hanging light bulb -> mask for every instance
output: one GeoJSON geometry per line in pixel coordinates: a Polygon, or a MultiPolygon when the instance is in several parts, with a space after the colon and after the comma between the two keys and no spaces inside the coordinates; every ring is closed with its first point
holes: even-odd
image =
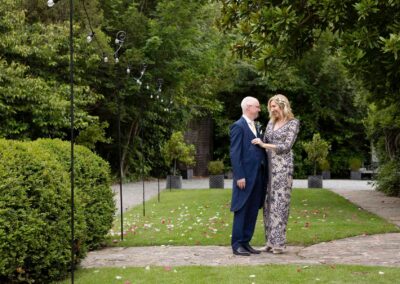
{"type": "Polygon", "coordinates": [[[142,81],[141,83],[140,79],[136,79],[136,83],[139,85],[142,85],[142,81]]]}
{"type": "Polygon", "coordinates": [[[130,74],[131,70],[129,65],[126,70],[127,74],[130,74]]]}
{"type": "Polygon", "coordinates": [[[48,0],[47,3],[48,7],[53,7],[55,3],[53,0],[48,0]]]}
{"type": "Polygon", "coordinates": [[[152,95],[151,93],[150,98],[153,98],[153,94],[152,95]]]}
{"type": "Polygon", "coordinates": [[[115,63],[119,63],[119,58],[117,57],[115,57],[115,63]]]}
{"type": "Polygon", "coordinates": [[[141,76],[143,76],[147,68],[147,64],[145,63],[143,63],[142,66],[141,76]]]}
{"type": "Polygon", "coordinates": [[[158,91],[157,89],[158,93],[161,93],[162,89],[163,81],[164,80],[160,78],[157,80],[158,86],[158,91]]]}
{"type": "Polygon", "coordinates": [[[106,54],[103,54],[103,60],[106,64],[108,62],[108,58],[106,54]]]}
{"type": "Polygon", "coordinates": [[[149,84],[146,84],[146,89],[149,90],[150,88],[149,84]]]}
{"type": "Polygon", "coordinates": [[[87,37],[86,39],[88,43],[92,42],[94,36],[94,32],[90,32],[87,37]]]}

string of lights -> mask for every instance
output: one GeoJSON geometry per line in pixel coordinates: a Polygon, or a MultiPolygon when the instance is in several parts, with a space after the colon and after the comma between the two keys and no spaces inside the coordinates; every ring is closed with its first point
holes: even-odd
{"type": "MultiPolygon", "coordinates": [[[[75,235],[75,220],[74,214],[75,210],[74,197],[75,175],[74,164],[74,142],[75,144],[74,129],[75,110],[74,101],[74,51],[73,14],[73,0],[69,0],[70,28],[69,44],[70,54],[70,116],[71,124],[70,128],[71,134],[71,169],[70,167],[71,175],[71,251],[71,283],[74,283],[75,259],[76,250],[75,235]]],[[[120,99],[118,94],[118,132],[120,175],[120,196],[121,218],[121,240],[123,240],[123,209],[122,178],[123,176],[121,154],[121,140],[120,117],[120,99]]],[[[108,63],[108,57],[95,35],[89,15],[87,11],[85,1],[82,0],[82,4],[89,27],[90,32],[86,38],[87,43],[91,43],[94,39],[99,48],[102,53],[104,62],[108,63]]],[[[119,57],[126,39],[126,32],[120,30],[116,35],[114,42],[116,46],[113,55],[115,63],[119,63],[119,57]]],[[[164,98],[161,96],[163,83],[164,83],[163,79],[157,79],[156,92],[151,92],[149,83],[146,84],[146,90],[150,91],[150,98],[155,98],[164,104],[164,98]]],[[[145,73],[147,69],[147,64],[142,64],[140,74],[138,77],[132,76],[134,80],[139,86],[139,92],[142,86],[145,73]]],[[[143,161],[143,155],[142,157],[142,169],[143,193],[143,213],[145,216],[145,197],[143,161]]],[[[60,0],[47,0],[47,6],[51,8],[60,0]]],[[[168,112],[173,103],[170,98],[168,105],[163,109],[168,112]]],[[[127,75],[129,79],[131,72],[131,67],[129,64],[126,70],[127,75]]],[[[143,146],[141,143],[142,153],[143,151],[143,146]]]]}

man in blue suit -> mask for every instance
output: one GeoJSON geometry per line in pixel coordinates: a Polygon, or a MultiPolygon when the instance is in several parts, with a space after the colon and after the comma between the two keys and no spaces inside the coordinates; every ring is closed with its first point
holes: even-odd
{"type": "Polygon", "coordinates": [[[254,120],[257,118],[260,111],[260,105],[257,99],[253,97],[247,97],[242,100],[241,105],[243,116],[230,127],[230,155],[233,172],[233,185],[231,205],[231,210],[234,214],[231,243],[232,249],[235,255],[247,256],[260,253],[260,251],[253,248],[249,244],[254,232],[259,209],[262,207],[265,199],[265,184],[264,177],[266,162],[266,155],[264,149],[251,143],[252,140],[260,136],[254,124],[254,120]]]}

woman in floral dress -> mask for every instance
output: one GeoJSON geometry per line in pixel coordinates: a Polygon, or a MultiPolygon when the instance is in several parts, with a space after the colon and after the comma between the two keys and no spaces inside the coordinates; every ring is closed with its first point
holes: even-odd
{"type": "Polygon", "coordinates": [[[292,147],[297,137],[299,130],[299,121],[295,119],[288,100],[285,96],[279,94],[272,97],[268,102],[268,108],[270,119],[266,128],[263,140],[257,138],[252,141],[253,144],[257,144],[266,149],[268,155],[269,169],[267,194],[264,209],[264,220],[266,239],[266,251],[276,254],[283,253],[286,246],[286,230],[289,214],[293,177],[293,158],[292,147]]]}

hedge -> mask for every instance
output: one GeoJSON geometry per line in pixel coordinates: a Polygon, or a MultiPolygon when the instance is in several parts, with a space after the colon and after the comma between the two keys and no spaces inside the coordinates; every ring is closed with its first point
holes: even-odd
{"type": "MultiPolygon", "coordinates": [[[[70,223],[70,185],[69,162],[66,154],[70,148],[69,143],[58,140],[41,140],[33,142],[22,142],[0,139],[0,283],[16,283],[20,282],[29,283],[45,283],[65,277],[69,271],[71,256],[70,242],[71,238],[70,223]]],[[[114,211],[108,165],[94,154],[83,147],[76,147],[75,226],[76,264],[84,257],[88,248],[97,246],[103,239],[111,224],[109,220],[113,218],[114,211]],[[90,226],[96,226],[101,222],[101,229],[94,229],[90,226]],[[94,206],[99,206],[99,211],[93,210],[94,206]]]]}
{"type": "MultiPolygon", "coordinates": [[[[83,209],[85,212],[87,228],[87,235],[85,240],[87,247],[91,250],[101,246],[104,241],[106,235],[112,226],[115,209],[115,203],[113,199],[113,193],[111,189],[111,182],[110,169],[108,165],[103,159],[98,156],[93,154],[88,148],[79,145],[75,145],[74,149],[75,189],[76,195],[81,198],[83,209]]],[[[65,171],[69,172],[70,166],[70,143],[63,142],[60,140],[40,139],[34,142],[51,153],[63,166],[65,171]]]]}

